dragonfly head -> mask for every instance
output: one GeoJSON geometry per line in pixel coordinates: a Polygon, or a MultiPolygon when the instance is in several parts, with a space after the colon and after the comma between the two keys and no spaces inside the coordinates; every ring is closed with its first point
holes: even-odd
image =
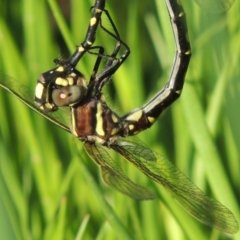
{"type": "Polygon", "coordinates": [[[62,67],[58,67],[42,74],[38,79],[37,84],[35,90],[35,97],[34,101],[39,108],[45,112],[57,111],[58,107],[68,106],[72,106],[79,102],[86,96],[88,88],[86,80],[82,73],[81,73],[75,69],[71,69],[71,71],[67,71],[62,67]]]}

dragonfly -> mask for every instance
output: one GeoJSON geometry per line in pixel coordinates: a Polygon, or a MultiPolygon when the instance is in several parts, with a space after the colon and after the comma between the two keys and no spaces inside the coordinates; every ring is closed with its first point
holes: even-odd
{"type": "Polygon", "coordinates": [[[109,13],[105,8],[105,0],[97,0],[92,8],[92,14],[84,41],[79,45],[74,53],[67,60],[55,59],[56,67],[41,74],[37,81],[35,92],[34,105],[27,92],[20,84],[13,81],[6,81],[0,80],[0,86],[12,94],[29,107],[67,132],[72,134],[82,141],[85,149],[90,158],[99,166],[104,181],[111,187],[136,200],[147,200],[157,198],[156,194],[144,187],[137,184],[130,179],[117,164],[108,153],[108,149],[112,149],[133,165],[152,180],[161,185],[193,216],[200,221],[221,231],[232,234],[238,232],[239,226],[232,212],[215,199],[208,196],[202,191],[173,164],[158,153],[150,149],[136,139],[132,140],[131,137],[152,126],[158,118],[174,101],[180,97],[191,56],[191,47],[187,35],[186,13],[178,0],[165,0],[171,23],[175,41],[176,51],[173,66],[167,83],[152,99],[141,107],[137,108],[122,116],[112,111],[106,102],[102,90],[105,84],[109,82],[112,76],[126,60],[130,53],[130,48],[121,38],[117,29],[109,13]],[[96,60],[89,81],[75,68],[85,53],[96,54],[96,60]],[[99,27],[117,41],[111,54],[106,54],[103,46],[94,46],[96,34],[99,27]],[[69,107],[71,114],[71,125],[69,126],[55,115],[62,107],[69,107]],[[112,32],[104,27],[101,20],[102,14],[106,15],[112,27],[112,32]],[[104,67],[99,72],[99,67],[105,58],[104,67]],[[122,47],[124,50],[120,57],[118,56],[122,47]]]}

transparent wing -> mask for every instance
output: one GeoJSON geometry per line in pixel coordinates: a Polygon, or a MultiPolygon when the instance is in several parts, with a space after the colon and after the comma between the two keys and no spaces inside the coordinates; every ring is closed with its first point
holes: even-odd
{"type": "Polygon", "coordinates": [[[87,143],[85,143],[84,146],[86,150],[86,151],[90,157],[96,164],[100,166],[102,176],[104,180],[108,185],[121,192],[137,200],[142,200],[153,199],[157,196],[151,192],[147,189],[141,186],[136,184],[129,179],[120,168],[120,167],[116,165],[107,152],[103,146],[87,143]]]}
{"type": "Polygon", "coordinates": [[[206,224],[228,233],[236,233],[239,228],[238,224],[232,212],[216,200],[208,196],[203,192],[193,183],[175,166],[161,155],[137,143],[124,139],[119,139],[117,143],[111,146],[116,151],[122,155],[127,160],[136,166],[141,171],[156,182],[164,186],[179,203],[193,216],[200,221],[206,224]]]}
{"type": "Polygon", "coordinates": [[[60,116],[58,112],[46,113],[42,111],[34,105],[33,100],[33,93],[25,86],[13,79],[7,76],[0,73],[0,87],[1,87],[6,90],[10,93],[12,94],[22,102],[36,112],[55,124],[66,131],[71,133],[71,129],[67,126],[66,121],[63,117],[60,116]]]}
{"type": "Polygon", "coordinates": [[[231,7],[235,0],[194,0],[202,9],[208,11],[208,12],[217,13],[225,12],[226,11],[231,7]]]}

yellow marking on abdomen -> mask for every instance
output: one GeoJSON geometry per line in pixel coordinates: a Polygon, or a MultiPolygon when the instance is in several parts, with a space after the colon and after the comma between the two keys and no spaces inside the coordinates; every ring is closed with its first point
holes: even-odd
{"type": "Polygon", "coordinates": [[[182,17],[184,14],[184,12],[180,12],[178,16],[178,17],[182,17]]]}
{"type": "Polygon", "coordinates": [[[131,121],[137,121],[141,118],[142,114],[142,110],[139,110],[135,112],[130,115],[126,118],[126,120],[131,121]]]}
{"type": "Polygon", "coordinates": [[[134,125],[132,124],[131,124],[128,126],[129,130],[133,130],[134,129],[134,125]]]}
{"type": "Polygon", "coordinates": [[[84,52],[86,50],[81,46],[79,46],[78,49],[79,52],[84,52]]]}
{"type": "Polygon", "coordinates": [[[97,21],[96,17],[94,17],[90,19],[90,26],[94,26],[95,25],[97,21]]]}
{"type": "Polygon", "coordinates": [[[96,9],[94,10],[98,13],[101,13],[103,11],[100,9],[96,9]]]}
{"type": "Polygon", "coordinates": [[[147,117],[148,121],[152,124],[154,123],[156,119],[153,117],[149,117],[151,116],[147,117]]]}
{"type": "Polygon", "coordinates": [[[178,94],[180,95],[182,91],[183,90],[178,90],[174,92],[178,94]]]}

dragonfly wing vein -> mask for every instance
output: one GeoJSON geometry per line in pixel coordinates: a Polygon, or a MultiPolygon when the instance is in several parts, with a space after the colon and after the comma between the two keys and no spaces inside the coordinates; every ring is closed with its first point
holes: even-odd
{"type": "Polygon", "coordinates": [[[96,164],[100,166],[102,176],[104,180],[108,185],[132,198],[136,199],[137,200],[143,200],[154,199],[156,196],[152,192],[145,188],[137,184],[136,184],[129,179],[121,169],[112,159],[105,149],[100,145],[88,143],[84,144],[86,151],[90,157],[96,164]]]}
{"type": "Polygon", "coordinates": [[[153,151],[143,146],[124,139],[125,140],[120,140],[111,147],[123,156],[127,160],[137,167],[142,172],[156,182],[164,186],[182,207],[186,209],[192,216],[210,226],[212,226],[224,232],[233,233],[237,232],[239,227],[235,218],[231,211],[215,199],[208,196],[202,191],[190,180],[174,165],[160,154],[153,151]],[[147,152],[150,153],[150,157],[145,157],[147,152]]]}

